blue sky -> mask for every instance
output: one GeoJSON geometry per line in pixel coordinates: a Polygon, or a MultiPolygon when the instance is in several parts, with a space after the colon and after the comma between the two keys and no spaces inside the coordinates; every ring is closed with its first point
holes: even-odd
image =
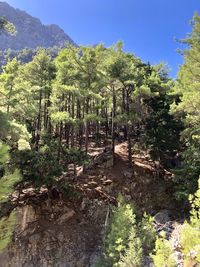
{"type": "Polygon", "coordinates": [[[171,69],[170,76],[175,77],[179,66],[182,62],[182,57],[176,51],[181,45],[174,40],[182,38],[190,31],[189,21],[192,17],[195,11],[200,11],[200,0],[8,0],[7,2],[13,6],[26,11],[32,15],[37,17],[45,24],[49,24],[53,23],[57,24],[64,29],[67,34],[78,44],[87,45],[102,42],[108,47],[119,40],[124,41],[126,51],[132,52],[139,57],[154,64],[163,61],[167,63],[171,69]]]}

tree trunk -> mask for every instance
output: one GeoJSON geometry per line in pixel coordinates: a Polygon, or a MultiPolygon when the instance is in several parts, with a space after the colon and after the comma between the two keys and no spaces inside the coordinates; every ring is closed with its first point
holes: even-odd
{"type": "MultiPolygon", "coordinates": [[[[124,86],[122,89],[122,114],[126,113],[126,107],[127,103],[126,102],[126,89],[124,86]]],[[[125,124],[122,126],[124,127],[123,130],[124,136],[124,140],[127,140],[128,136],[127,135],[127,125],[125,124]]]]}
{"type": "MultiPolygon", "coordinates": [[[[86,118],[85,125],[85,152],[86,156],[88,152],[88,147],[89,135],[89,131],[88,126],[89,128],[89,124],[86,118]]],[[[89,109],[89,99],[87,96],[86,103],[86,115],[88,115],[89,109]]]]}
{"type": "Polygon", "coordinates": [[[10,110],[10,101],[13,87],[11,84],[10,90],[8,96],[8,101],[7,110],[7,114],[9,114],[10,110]]]}
{"type": "Polygon", "coordinates": [[[130,95],[129,90],[126,90],[126,112],[128,117],[127,120],[126,128],[127,130],[128,148],[128,155],[129,167],[132,168],[132,150],[131,137],[130,128],[129,121],[130,117],[129,119],[130,111],[129,107],[130,103],[130,95]]]}
{"type": "Polygon", "coordinates": [[[127,132],[128,146],[128,157],[129,167],[132,168],[132,147],[131,140],[130,131],[130,127],[127,122],[127,132]]]}
{"type": "Polygon", "coordinates": [[[39,146],[40,136],[41,124],[41,120],[42,104],[42,90],[40,89],[39,101],[39,105],[38,118],[37,122],[36,137],[36,150],[38,150],[39,146]]]}
{"type": "Polygon", "coordinates": [[[114,120],[116,115],[116,102],[115,89],[113,84],[112,86],[112,98],[113,102],[112,111],[112,124],[111,128],[112,144],[112,148],[111,146],[113,156],[114,158],[115,148],[115,124],[114,120]]]}
{"type": "MultiPolygon", "coordinates": [[[[74,146],[74,125],[71,125],[71,148],[75,147],[74,146]]],[[[75,112],[74,103],[74,95],[72,95],[72,106],[71,104],[72,108],[70,109],[72,109],[71,113],[71,117],[74,119],[75,112]]]]}

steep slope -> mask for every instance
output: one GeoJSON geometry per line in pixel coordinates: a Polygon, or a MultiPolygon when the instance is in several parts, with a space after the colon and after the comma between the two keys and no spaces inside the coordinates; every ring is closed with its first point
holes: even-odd
{"type": "MultiPolygon", "coordinates": [[[[168,192],[169,188],[167,188],[169,181],[165,181],[167,173],[163,173],[163,177],[157,177],[154,172],[161,170],[153,168],[153,162],[147,160],[139,153],[134,154],[134,167],[132,171],[128,166],[127,142],[116,145],[115,165],[111,166],[107,152],[102,152],[105,148],[90,147],[89,152],[95,158],[91,164],[98,161],[98,166],[91,167],[84,172],[80,172],[76,178],[70,171],[70,165],[68,172],[60,178],[72,184],[72,186],[67,194],[52,194],[50,199],[47,188],[42,187],[38,190],[32,187],[28,187],[14,192],[11,198],[14,206],[16,204],[17,223],[13,234],[12,241],[6,249],[0,253],[0,267],[5,267],[8,262],[11,267],[40,267],[96,267],[96,262],[101,256],[103,248],[102,243],[103,237],[110,217],[118,195],[122,194],[128,201],[136,204],[140,213],[145,210],[154,215],[159,211],[169,209],[173,218],[173,211],[177,216],[176,204],[168,192]]],[[[165,231],[165,225],[158,225],[165,231]]],[[[171,224],[170,230],[176,229],[171,224]]],[[[152,265],[144,265],[148,267],[152,265]]]]}
{"type": "Polygon", "coordinates": [[[5,17],[11,22],[15,25],[17,32],[16,36],[11,36],[6,33],[0,35],[0,50],[12,49],[13,50],[21,50],[25,48],[47,47],[60,46],[67,42],[74,44],[73,40],[57,25],[43,25],[40,20],[31,16],[25,12],[14,8],[9,5],[5,2],[0,2],[0,17],[5,17]]]}

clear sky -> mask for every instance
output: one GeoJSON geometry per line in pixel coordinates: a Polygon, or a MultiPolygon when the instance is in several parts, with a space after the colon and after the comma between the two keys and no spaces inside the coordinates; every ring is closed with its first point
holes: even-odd
{"type": "Polygon", "coordinates": [[[67,34],[78,44],[87,45],[102,42],[108,47],[119,40],[124,41],[126,51],[132,52],[139,57],[154,64],[163,61],[167,63],[171,69],[171,76],[175,77],[179,66],[182,62],[182,57],[176,51],[181,45],[174,40],[182,38],[190,31],[189,21],[192,17],[195,11],[200,11],[200,0],[7,0],[7,2],[13,6],[26,11],[33,16],[37,17],[45,24],[49,24],[53,23],[57,24],[64,29],[67,34]]]}

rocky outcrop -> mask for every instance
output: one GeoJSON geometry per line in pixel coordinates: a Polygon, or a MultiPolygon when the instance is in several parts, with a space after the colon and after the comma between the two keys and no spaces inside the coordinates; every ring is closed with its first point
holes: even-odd
{"type": "Polygon", "coordinates": [[[48,201],[45,201],[39,205],[26,205],[22,207],[18,207],[16,211],[17,215],[17,223],[12,242],[3,253],[0,254],[0,267],[23,267],[40,267],[94,267],[96,262],[101,255],[101,241],[104,231],[104,227],[107,211],[107,205],[103,202],[99,200],[95,200],[83,199],[82,203],[80,203],[80,208],[73,205],[69,202],[55,201],[49,205],[48,201]]]}
{"type": "Polygon", "coordinates": [[[113,167],[114,162],[113,155],[111,150],[109,150],[105,152],[104,151],[101,153],[92,158],[91,157],[90,163],[84,166],[84,172],[86,172],[88,170],[99,167],[105,169],[113,167]]]}
{"type": "Polygon", "coordinates": [[[25,48],[29,48],[33,49],[39,47],[43,47],[48,48],[46,47],[61,46],[67,42],[73,44],[75,43],[72,40],[59,26],[55,25],[48,25],[46,26],[41,23],[40,20],[31,16],[25,12],[14,8],[9,5],[5,2],[0,2],[0,17],[4,17],[8,19],[12,23],[15,25],[17,33],[14,37],[6,33],[0,34],[0,50],[12,49],[13,50],[21,50],[25,48]]]}

